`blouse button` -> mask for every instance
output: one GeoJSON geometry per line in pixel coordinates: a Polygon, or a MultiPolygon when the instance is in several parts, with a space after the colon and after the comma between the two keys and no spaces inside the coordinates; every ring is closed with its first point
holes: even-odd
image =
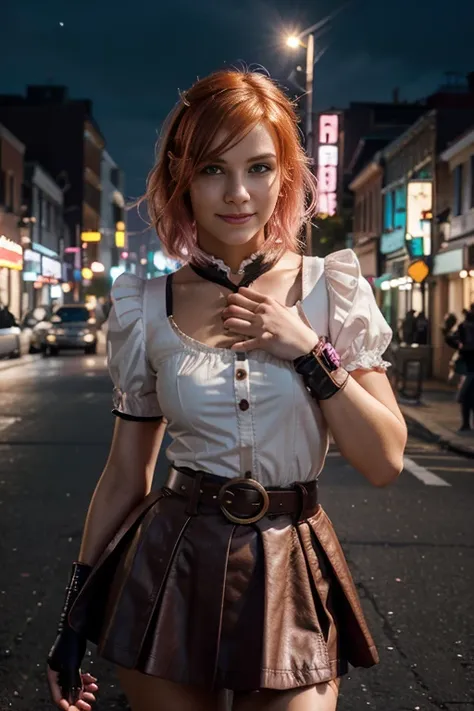
{"type": "Polygon", "coordinates": [[[239,380],[243,380],[247,377],[247,373],[246,370],[242,369],[238,369],[237,371],[236,369],[236,379],[239,380]]]}
{"type": "Polygon", "coordinates": [[[242,399],[239,404],[239,408],[243,411],[244,411],[248,410],[250,406],[248,401],[244,399],[242,399]]]}

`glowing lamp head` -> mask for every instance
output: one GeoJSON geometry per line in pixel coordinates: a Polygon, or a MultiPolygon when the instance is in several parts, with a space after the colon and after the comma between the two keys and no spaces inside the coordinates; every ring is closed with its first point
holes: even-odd
{"type": "Polygon", "coordinates": [[[287,46],[293,49],[297,49],[300,45],[301,43],[299,38],[295,35],[291,35],[287,37],[286,42],[287,46]]]}

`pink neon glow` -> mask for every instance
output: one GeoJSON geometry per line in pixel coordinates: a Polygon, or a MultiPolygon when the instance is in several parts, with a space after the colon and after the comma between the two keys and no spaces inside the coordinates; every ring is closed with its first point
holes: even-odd
{"type": "Polygon", "coordinates": [[[329,115],[321,115],[319,119],[319,144],[338,144],[338,130],[339,118],[337,114],[331,114],[329,115]]]}
{"type": "Polygon", "coordinates": [[[321,214],[325,214],[331,216],[336,215],[337,203],[337,197],[336,193],[320,193],[318,201],[318,212],[321,214]]]}
{"type": "Polygon", "coordinates": [[[327,193],[336,192],[337,188],[337,166],[318,166],[318,179],[320,192],[327,193]]]}

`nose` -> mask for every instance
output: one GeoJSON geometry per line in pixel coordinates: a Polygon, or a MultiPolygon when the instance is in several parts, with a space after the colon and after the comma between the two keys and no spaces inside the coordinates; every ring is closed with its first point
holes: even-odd
{"type": "Polygon", "coordinates": [[[224,200],[227,204],[232,203],[236,205],[241,205],[250,200],[250,195],[242,178],[238,176],[230,177],[226,184],[224,200]]]}

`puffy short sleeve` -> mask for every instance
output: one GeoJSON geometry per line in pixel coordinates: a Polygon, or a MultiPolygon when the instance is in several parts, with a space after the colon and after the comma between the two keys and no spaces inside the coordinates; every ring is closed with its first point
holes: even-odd
{"type": "Polygon", "coordinates": [[[343,366],[349,371],[357,369],[386,369],[390,364],[382,359],[391,341],[392,331],[378,307],[371,287],[367,280],[362,276],[357,255],[350,249],[345,249],[326,256],[324,265],[329,297],[329,329],[331,341],[341,358],[343,366]]]}
{"type": "Polygon", "coordinates": [[[112,305],[108,321],[107,348],[107,362],[110,374],[114,384],[113,413],[123,419],[138,420],[158,420],[162,417],[156,393],[156,376],[147,360],[144,325],[144,294],[146,282],[133,274],[124,273],[115,280],[111,293],[112,305]]]}

